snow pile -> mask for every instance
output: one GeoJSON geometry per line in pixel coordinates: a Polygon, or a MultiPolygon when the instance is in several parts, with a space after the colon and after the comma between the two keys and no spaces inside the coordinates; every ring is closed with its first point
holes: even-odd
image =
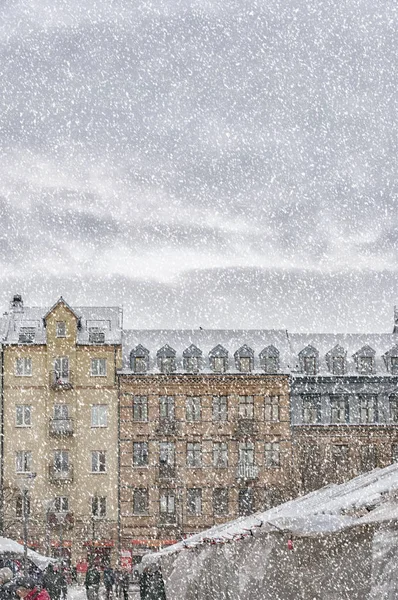
{"type": "MultiPolygon", "coordinates": [[[[23,555],[24,551],[24,547],[17,542],[11,539],[3,537],[0,537],[0,554],[12,553],[15,554],[23,555]]],[[[43,570],[47,567],[50,562],[54,562],[54,560],[38,553],[32,550],[28,549],[27,554],[28,558],[39,568],[43,570]]]]}
{"type": "Polygon", "coordinates": [[[392,598],[398,591],[398,574],[395,568],[398,556],[398,534],[395,530],[395,524],[398,520],[398,464],[382,469],[377,469],[340,485],[334,484],[270,510],[215,527],[154,554],[146,555],[143,560],[144,567],[154,562],[160,566],[164,577],[167,597],[185,600],[209,600],[213,598],[256,600],[281,598],[342,599],[359,600],[392,598]]]}

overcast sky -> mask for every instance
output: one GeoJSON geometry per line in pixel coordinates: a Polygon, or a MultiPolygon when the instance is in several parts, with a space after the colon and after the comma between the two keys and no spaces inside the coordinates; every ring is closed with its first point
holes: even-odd
{"type": "Polygon", "coordinates": [[[0,12],[0,305],[5,311],[12,293],[21,292],[27,305],[51,304],[62,294],[70,304],[123,304],[127,327],[284,327],[298,331],[391,331],[394,302],[398,303],[397,265],[398,219],[398,133],[397,129],[398,85],[398,10],[396,0],[102,0],[2,0],[0,12]]]}

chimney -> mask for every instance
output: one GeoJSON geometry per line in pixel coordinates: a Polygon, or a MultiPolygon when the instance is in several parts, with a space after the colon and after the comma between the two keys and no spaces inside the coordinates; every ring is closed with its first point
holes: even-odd
{"type": "Polygon", "coordinates": [[[17,294],[15,295],[14,295],[10,305],[11,312],[16,313],[23,312],[23,303],[22,296],[18,294],[17,294]]]}
{"type": "Polygon", "coordinates": [[[398,307],[396,306],[394,306],[394,325],[393,334],[398,334],[398,307]]]}

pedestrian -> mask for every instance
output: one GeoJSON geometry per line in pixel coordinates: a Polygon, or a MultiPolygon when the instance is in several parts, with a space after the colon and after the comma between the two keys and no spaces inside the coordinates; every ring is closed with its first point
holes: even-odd
{"type": "Polygon", "coordinates": [[[123,600],[128,600],[129,596],[130,577],[130,573],[126,570],[121,572],[120,583],[120,590],[123,595],[123,600]]]}
{"type": "Polygon", "coordinates": [[[92,562],[87,569],[85,580],[85,585],[87,597],[88,600],[98,600],[99,593],[100,579],[100,573],[96,566],[92,562]]]}
{"type": "Polygon", "coordinates": [[[119,568],[116,568],[114,571],[115,587],[115,596],[116,600],[118,600],[120,598],[121,586],[121,572],[119,568]]]}
{"type": "Polygon", "coordinates": [[[110,566],[109,564],[105,566],[103,573],[103,580],[105,588],[106,596],[106,600],[110,600],[110,598],[113,588],[115,581],[115,577],[114,572],[110,566]]]}
{"type": "Polygon", "coordinates": [[[37,586],[35,581],[30,578],[18,578],[15,582],[15,588],[17,596],[22,600],[50,600],[49,592],[45,589],[41,589],[37,586]]]}
{"type": "Polygon", "coordinates": [[[62,596],[62,600],[66,600],[67,598],[67,581],[66,574],[65,570],[63,566],[61,566],[57,574],[57,583],[59,587],[60,591],[60,595],[62,596]]]}
{"type": "Polygon", "coordinates": [[[43,587],[47,590],[51,600],[60,600],[61,590],[58,578],[58,574],[56,573],[52,564],[50,563],[47,568],[42,580],[43,587]]]}

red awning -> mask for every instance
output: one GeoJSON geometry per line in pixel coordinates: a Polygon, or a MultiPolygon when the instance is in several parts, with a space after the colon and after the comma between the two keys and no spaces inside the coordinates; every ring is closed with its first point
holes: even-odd
{"type": "Polygon", "coordinates": [[[90,547],[94,547],[98,548],[103,547],[114,547],[115,544],[113,540],[90,540],[83,543],[83,546],[90,547]]]}
{"type": "MultiPolygon", "coordinates": [[[[65,548],[71,548],[72,546],[72,541],[68,540],[64,540],[62,544],[62,547],[65,548]]],[[[54,540],[52,540],[51,543],[51,547],[61,547],[60,541],[54,540]]]]}
{"type": "Polygon", "coordinates": [[[133,539],[130,544],[138,546],[155,547],[157,548],[177,543],[177,540],[166,540],[152,539],[142,540],[133,539]]]}

